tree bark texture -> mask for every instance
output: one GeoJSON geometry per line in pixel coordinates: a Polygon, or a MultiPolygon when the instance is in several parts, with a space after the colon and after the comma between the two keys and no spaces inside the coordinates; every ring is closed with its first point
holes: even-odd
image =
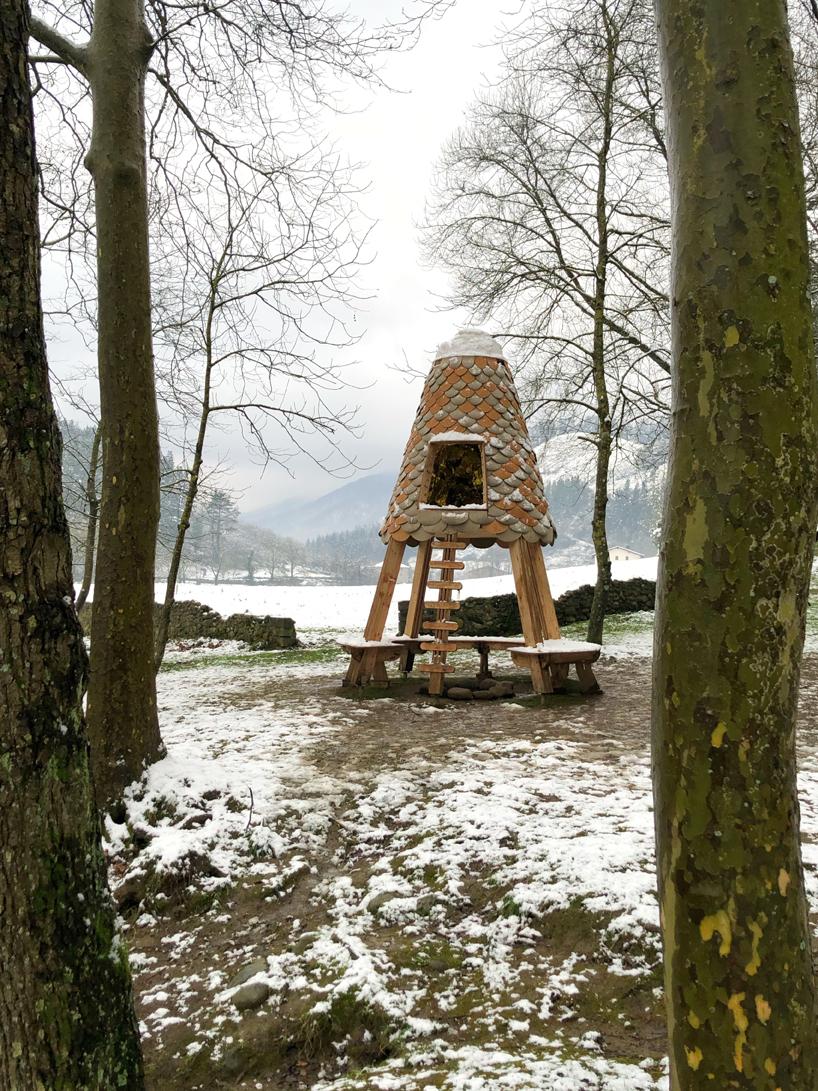
{"type": "Polygon", "coordinates": [[[40,301],[39,245],[31,100],[26,66],[27,10],[23,0],[5,0],[0,7],[0,479],[0,665],[0,1091],[64,1091],[143,1087],[142,1069],[129,970],[107,884],[82,711],[85,665],[81,630],[73,604],[71,559],[67,525],[61,498],[60,440],[49,392],[40,301]]]}
{"type": "Polygon", "coordinates": [[[818,1084],[815,991],[800,848],[795,756],[795,718],[816,515],[818,417],[803,182],[792,64],[784,0],[655,0],[667,104],[673,217],[673,377],[672,446],[658,589],[653,692],[653,762],[657,850],[671,1056],[671,1086],[677,1091],[738,1088],[756,1091],[813,1091],[818,1084]]]}
{"type": "Polygon", "coordinates": [[[120,797],[126,787],[163,753],[157,715],[153,647],[154,562],[159,513],[159,449],[151,338],[146,155],[144,128],[144,80],[151,47],[140,0],[97,0],[86,66],[93,102],[93,136],[86,162],[94,180],[98,258],[98,351],[103,453],[103,473],[97,565],[91,633],[91,668],[88,702],[88,726],[98,792],[103,806],[120,797]]]}
{"type": "Polygon", "coordinates": [[[78,613],[86,601],[92,584],[95,558],[99,508],[99,498],[97,492],[96,480],[98,469],[101,438],[101,431],[97,426],[93,442],[86,487],[86,498],[88,506],[88,521],[86,536],[83,578],[80,591],[76,600],[76,608],[78,613]]]}

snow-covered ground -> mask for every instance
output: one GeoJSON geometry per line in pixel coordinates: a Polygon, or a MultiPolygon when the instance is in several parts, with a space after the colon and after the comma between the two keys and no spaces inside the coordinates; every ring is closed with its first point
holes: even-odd
{"type": "MultiPolygon", "coordinates": [[[[224,616],[234,613],[245,613],[293,618],[298,632],[314,631],[359,632],[365,627],[374,592],[374,586],[330,586],[296,587],[252,585],[214,585],[210,583],[181,583],[177,590],[177,600],[192,599],[210,606],[224,616]]],[[[596,581],[596,565],[554,569],[548,573],[553,597],[557,598],[566,591],[596,581]]],[[[488,596],[513,592],[514,584],[512,575],[465,581],[460,598],[488,596]]],[[[622,580],[637,577],[656,579],[657,557],[634,561],[613,563],[612,568],[614,580],[622,580]]],[[[396,586],[386,632],[397,632],[398,618],[398,602],[409,598],[411,587],[408,583],[396,586]]],[[[164,584],[157,583],[157,600],[164,596],[164,584]]]]}
{"type": "MultiPolygon", "coordinates": [[[[210,1078],[235,1062],[253,1065],[259,1026],[282,1027],[297,1040],[305,1018],[310,1026],[350,1004],[367,1027],[377,1015],[395,1044],[378,1063],[360,1063],[351,1032],[337,1030],[337,1042],[302,1086],[322,1091],[393,1091],[523,1089],[542,1091],[657,1091],[668,1088],[660,1055],[630,1040],[633,1015],[648,1003],[655,1030],[657,933],[649,763],[644,741],[630,722],[595,715],[600,706],[581,701],[572,708],[531,709],[511,704],[440,709],[418,701],[350,701],[335,688],[344,662],[329,651],[249,656],[230,644],[196,659],[197,649],[172,653],[160,679],[160,712],[168,755],[130,795],[127,824],[108,821],[109,846],[119,887],[174,892],[174,874],[191,890],[224,895],[209,911],[180,926],[163,894],[148,896],[128,928],[145,1045],[152,1062],[197,1057],[210,1078]],[[600,995],[612,997],[614,1025],[624,1044],[604,1043],[593,1014],[600,995]],[[242,965],[266,998],[244,1016],[233,1004],[247,983],[230,986],[242,965]]],[[[282,1086],[250,1071],[247,1086],[265,1089],[282,1086]]]]}
{"type": "MultiPolygon", "coordinates": [[[[300,631],[323,636],[302,649],[254,654],[234,641],[170,649],[159,679],[160,718],[168,753],[128,795],[126,822],[106,822],[114,890],[125,912],[146,1058],[160,1083],[203,1091],[226,1084],[276,1091],[284,1087],[334,1091],[668,1091],[661,999],[648,735],[652,614],[608,619],[606,648],[597,670],[602,697],[556,698],[541,708],[506,702],[446,706],[416,695],[414,683],[401,683],[378,699],[349,698],[338,689],[346,661],[329,638],[333,632],[362,629],[374,588],[215,587],[189,584],[185,593],[228,614],[239,610],[294,616],[300,631]]],[[[806,661],[801,708],[799,783],[807,886],[812,905],[818,907],[818,696],[818,662],[806,661]]],[[[552,572],[553,595],[594,580],[593,567],[552,572]]],[[[510,577],[468,582],[464,595],[511,591],[510,577]]],[[[618,564],[613,575],[655,577],[656,559],[618,564]]],[[[818,614],[809,612],[807,647],[818,651],[818,614]]],[[[514,675],[509,658],[498,653],[492,663],[496,674],[514,675]]],[[[464,675],[476,666],[473,652],[452,656],[464,675]]]]}

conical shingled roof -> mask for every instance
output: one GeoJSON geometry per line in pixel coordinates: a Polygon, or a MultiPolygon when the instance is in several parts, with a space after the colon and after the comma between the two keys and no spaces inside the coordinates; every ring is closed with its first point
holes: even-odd
{"type": "Polygon", "coordinates": [[[551,519],[541,477],[508,363],[498,342],[480,331],[462,331],[451,341],[440,346],[428,376],[393,495],[380,534],[385,543],[392,538],[414,544],[437,535],[452,533],[487,544],[493,540],[508,543],[520,538],[549,545],[556,539],[556,530],[551,519]],[[437,436],[453,442],[458,434],[481,438],[485,444],[487,503],[486,510],[439,508],[419,503],[429,445],[437,436]]]}

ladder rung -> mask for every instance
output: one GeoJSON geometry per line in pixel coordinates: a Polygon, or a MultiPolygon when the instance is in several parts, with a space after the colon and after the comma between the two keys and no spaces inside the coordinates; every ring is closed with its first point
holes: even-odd
{"type": "Polygon", "coordinates": [[[423,628],[430,630],[456,630],[460,627],[457,623],[444,621],[436,621],[432,622],[423,622],[423,628]]]}
{"type": "Polygon", "coordinates": [[[438,601],[424,602],[424,608],[443,611],[459,610],[461,607],[461,603],[452,601],[438,600],[438,601]]]}
{"type": "Polygon", "coordinates": [[[442,589],[461,590],[463,585],[458,582],[436,581],[427,581],[427,588],[438,589],[442,589]]]}
{"type": "Polygon", "coordinates": [[[470,543],[456,542],[434,541],[431,548],[436,550],[449,549],[460,550],[468,548],[470,543]]]}
{"type": "Polygon", "coordinates": [[[424,663],[426,664],[420,664],[415,668],[418,672],[429,673],[454,673],[455,667],[444,664],[424,663]]]}
{"type": "Polygon", "coordinates": [[[465,563],[460,561],[453,561],[441,560],[437,561],[433,560],[429,564],[429,568],[436,568],[450,570],[461,569],[465,568],[465,563]]]}
{"type": "Polygon", "coordinates": [[[441,652],[458,651],[458,645],[441,643],[420,643],[421,650],[426,651],[436,651],[441,652]]]}

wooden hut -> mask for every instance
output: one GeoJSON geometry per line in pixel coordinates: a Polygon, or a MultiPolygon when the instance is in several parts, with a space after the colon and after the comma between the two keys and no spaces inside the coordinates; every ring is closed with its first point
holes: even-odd
{"type": "Polygon", "coordinates": [[[496,543],[509,550],[522,621],[523,641],[482,639],[484,655],[490,646],[510,646],[515,661],[529,665],[537,692],[550,692],[572,661],[586,687],[596,684],[588,664],[599,656],[599,646],[562,642],[543,560],[543,547],[554,543],[557,533],[550,515],[540,474],[508,362],[499,343],[482,331],[466,330],[439,347],[429,372],[389,508],[380,533],[388,548],[362,643],[345,645],[353,655],[347,681],[386,680],[384,662],[410,652],[431,652],[431,660],[417,667],[430,675],[429,693],[441,693],[444,675],[454,669],[446,663],[447,653],[466,643],[479,644],[476,639],[455,638],[458,603],[454,594],[462,588],[455,575],[463,566],[457,553],[469,545],[486,548],[496,543]],[[383,630],[406,547],[417,547],[418,551],[404,638],[383,642],[383,630]],[[436,621],[422,621],[426,608],[434,610],[436,621]],[[417,638],[422,626],[430,633],[424,642],[417,638]],[[438,592],[433,600],[426,591],[438,592]]]}

